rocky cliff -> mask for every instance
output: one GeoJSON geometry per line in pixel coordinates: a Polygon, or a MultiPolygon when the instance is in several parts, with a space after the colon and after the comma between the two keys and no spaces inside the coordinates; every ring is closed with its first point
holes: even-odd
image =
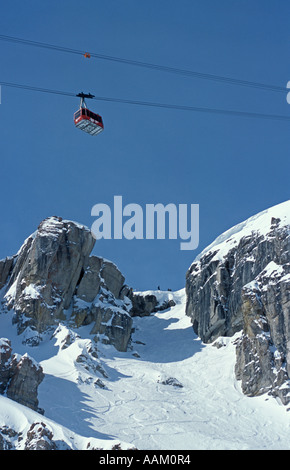
{"type": "MultiPolygon", "coordinates": [[[[48,332],[52,338],[63,336],[61,348],[67,347],[75,341],[77,334],[72,331],[84,326],[89,326],[89,334],[95,346],[99,341],[113,346],[120,351],[126,351],[130,342],[132,327],[132,317],[148,315],[160,307],[164,309],[172,305],[172,300],[161,304],[154,295],[133,294],[133,289],[125,285],[125,278],[114,263],[97,256],[91,255],[95,240],[88,228],[80,224],[57,217],[50,217],[41,222],[37,230],[27,238],[17,254],[0,261],[0,285],[1,303],[0,314],[13,313],[12,320],[23,343],[30,347],[38,345],[48,332]]],[[[38,408],[37,388],[44,376],[41,366],[26,354],[22,356],[12,352],[11,341],[7,338],[0,338],[0,393],[39,412],[44,412],[38,408]]],[[[92,344],[89,350],[77,357],[76,362],[84,362],[86,367],[100,368],[96,349],[92,344]]]]}
{"type": "Polygon", "coordinates": [[[50,217],[41,222],[37,230],[26,239],[18,254],[0,261],[0,286],[3,295],[2,311],[14,310],[14,323],[17,324],[18,333],[23,335],[26,341],[36,345],[43,332],[61,322],[68,322],[74,326],[91,325],[91,334],[95,335],[95,339],[112,344],[120,351],[126,351],[131,336],[132,317],[148,315],[158,308],[167,308],[167,305],[160,306],[158,301],[154,295],[133,294],[133,289],[124,284],[125,278],[114,263],[97,256],[91,255],[95,240],[90,230],[85,226],[56,217],[50,217]]]}
{"type": "Polygon", "coordinates": [[[79,326],[86,324],[92,324],[92,331],[96,336],[101,335],[114,345],[118,350],[126,350],[130,336],[132,320],[129,311],[131,307],[131,303],[127,295],[131,290],[124,285],[125,278],[116,266],[111,262],[95,256],[90,256],[95,240],[90,230],[82,225],[56,217],[50,217],[42,222],[35,233],[28,237],[17,255],[13,258],[8,258],[0,262],[0,284],[5,291],[3,302],[3,309],[14,309],[14,318],[19,334],[25,333],[26,341],[37,343],[45,330],[63,321],[69,321],[79,326]]]}
{"type": "Polygon", "coordinates": [[[194,330],[205,343],[211,343],[220,336],[231,336],[241,331],[237,344],[236,376],[241,382],[244,393],[250,396],[258,395],[267,392],[279,397],[285,405],[290,401],[290,278],[290,200],[263,212],[234,227],[217,238],[195,261],[188,270],[186,277],[186,291],[187,295],[186,314],[191,317],[194,330]]]}
{"type": "Polygon", "coordinates": [[[17,353],[12,354],[11,340],[5,338],[0,338],[0,393],[5,395],[13,400],[41,413],[44,413],[38,406],[37,390],[44,377],[42,367],[32,358],[27,353],[20,357],[17,353]]]}

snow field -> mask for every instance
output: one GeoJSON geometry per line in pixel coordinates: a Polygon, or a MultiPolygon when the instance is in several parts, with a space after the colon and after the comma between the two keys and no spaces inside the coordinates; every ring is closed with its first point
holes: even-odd
{"type": "Polygon", "coordinates": [[[176,306],[148,317],[135,317],[131,348],[126,352],[119,352],[111,345],[97,343],[97,357],[90,356],[88,352],[94,343],[89,334],[90,326],[77,329],[71,332],[74,341],[64,347],[64,341],[69,329],[62,324],[54,335],[50,333],[36,348],[24,345],[16,334],[16,327],[11,325],[10,313],[1,315],[1,336],[11,339],[13,351],[23,354],[27,352],[41,364],[46,375],[39,388],[39,406],[46,411],[43,416],[4,397],[0,397],[0,426],[7,425],[20,432],[26,432],[33,421],[47,422],[57,439],[62,439],[72,448],[86,448],[89,442],[96,447],[108,449],[120,441],[123,448],[134,447],[141,450],[170,450],[289,449],[289,411],[272,397],[265,396],[250,398],[243,395],[234,374],[235,356],[235,341],[237,337],[219,339],[220,348],[201,342],[194,333],[189,318],[185,316],[185,290],[173,293],[158,293],[159,297],[170,295],[175,299],[176,306]],[[89,358],[88,363],[76,361],[81,354],[89,358]]]}

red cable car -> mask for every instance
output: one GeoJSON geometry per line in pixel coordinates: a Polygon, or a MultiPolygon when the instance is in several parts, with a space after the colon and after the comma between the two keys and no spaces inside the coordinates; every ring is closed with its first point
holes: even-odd
{"type": "Polygon", "coordinates": [[[101,116],[93,112],[88,109],[85,102],[85,98],[92,98],[95,96],[90,94],[79,93],[77,96],[81,98],[80,107],[78,111],[74,113],[74,122],[76,127],[86,132],[91,135],[97,135],[102,132],[104,128],[103,121],[101,116]]]}

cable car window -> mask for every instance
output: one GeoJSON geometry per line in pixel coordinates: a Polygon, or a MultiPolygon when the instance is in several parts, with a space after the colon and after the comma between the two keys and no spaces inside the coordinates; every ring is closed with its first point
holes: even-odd
{"type": "Polygon", "coordinates": [[[102,122],[100,116],[94,113],[92,113],[92,118],[98,122],[102,122]]]}

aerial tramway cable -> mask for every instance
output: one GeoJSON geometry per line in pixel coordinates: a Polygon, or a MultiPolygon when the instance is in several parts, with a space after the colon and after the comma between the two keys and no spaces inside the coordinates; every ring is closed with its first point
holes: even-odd
{"type": "Polygon", "coordinates": [[[267,91],[286,93],[286,87],[240,79],[214,74],[206,73],[174,67],[140,61],[114,56],[93,52],[88,52],[72,48],[35,41],[4,35],[0,35],[0,41],[4,41],[48,49],[56,51],[84,56],[88,58],[95,58],[97,59],[111,61],[128,65],[131,65],[164,72],[177,74],[183,76],[220,82],[222,83],[240,86],[251,87],[267,91]]]}
{"type": "MultiPolygon", "coordinates": [[[[230,115],[240,117],[245,117],[252,118],[273,120],[290,121],[290,116],[261,113],[240,111],[238,110],[233,110],[213,108],[182,105],[166,103],[151,102],[145,101],[99,96],[93,96],[92,94],[91,100],[117,103],[148,107],[161,108],[184,111],[206,113],[224,115],[230,115]]],[[[8,87],[17,88],[30,91],[60,95],[72,97],[76,97],[80,95],[72,92],[44,88],[22,84],[3,81],[0,81],[0,85],[8,87]]]]}

